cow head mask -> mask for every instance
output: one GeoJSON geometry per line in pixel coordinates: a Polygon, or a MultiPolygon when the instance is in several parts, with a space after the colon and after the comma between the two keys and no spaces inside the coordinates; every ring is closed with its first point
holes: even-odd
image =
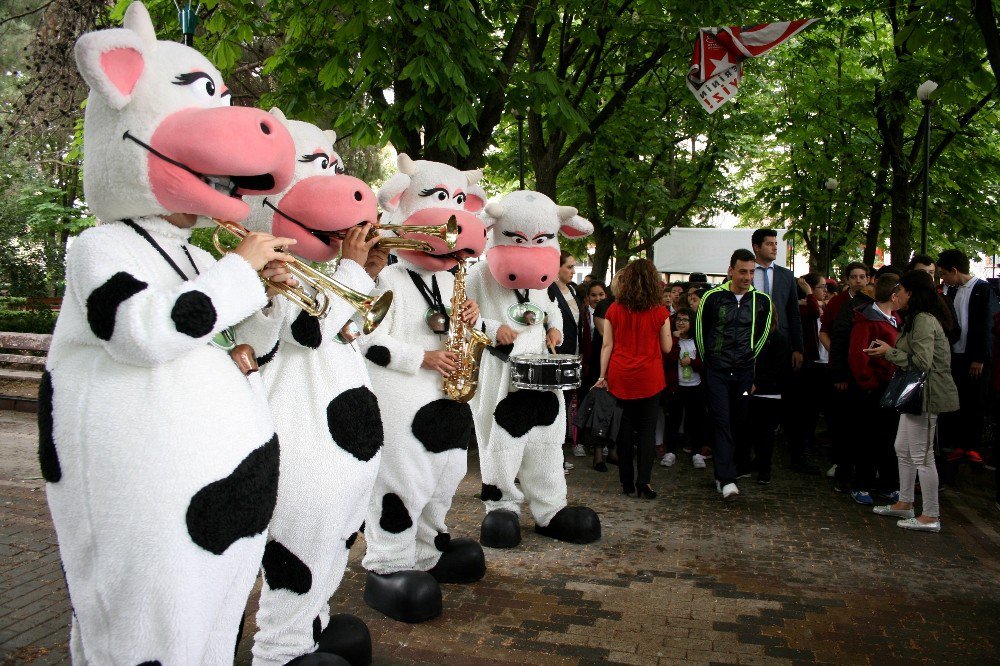
{"type": "Polygon", "coordinates": [[[485,220],[491,232],[486,252],[488,266],[495,279],[503,286],[510,289],[545,289],[555,281],[559,268],[560,251],[557,234],[572,238],[584,237],[594,232],[591,223],[577,214],[577,208],[557,205],[545,195],[531,191],[514,191],[485,206],[485,220]]]}
{"type": "Polygon", "coordinates": [[[304,122],[287,120],[282,112],[275,108],[269,113],[288,129],[295,146],[294,174],[288,187],[273,195],[248,197],[251,213],[246,222],[247,228],[296,239],[297,243],[289,250],[308,261],[327,262],[336,257],[340,247],[338,234],[353,226],[377,222],[377,209],[375,195],[365,183],[355,177],[344,174],[343,162],[333,146],[337,134],[304,122]]]}
{"type": "Polygon", "coordinates": [[[101,219],[107,220],[177,213],[187,213],[240,221],[250,212],[240,195],[270,193],[285,189],[291,177],[294,163],[292,139],[280,121],[260,110],[230,106],[231,97],[217,69],[200,53],[179,43],[157,40],[149,14],[141,3],[135,2],[126,10],[123,28],[84,33],[74,46],[78,69],[90,88],[84,124],[84,193],[90,209],[101,219]]]}
{"type": "Polygon", "coordinates": [[[462,171],[441,163],[421,160],[413,161],[405,154],[399,154],[397,161],[398,171],[378,192],[379,201],[384,211],[381,222],[385,224],[400,225],[439,226],[446,223],[451,216],[455,216],[459,229],[459,237],[454,249],[450,249],[443,240],[423,234],[400,234],[429,242],[433,249],[428,253],[405,250],[398,251],[399,256],[425,269],[435,271],[451,269],[456,263],[455,257],[469,258],[479,256],[486,244],[486,227],[477,215],[482,210],[486,198],[484,190],[478,185],[483,175],[479,170],[462,171]]]}

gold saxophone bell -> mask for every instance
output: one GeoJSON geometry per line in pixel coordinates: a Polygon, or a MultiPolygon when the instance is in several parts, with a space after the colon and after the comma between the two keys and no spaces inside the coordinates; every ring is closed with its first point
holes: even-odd
{"type": "MultiPolygon", "coordinates": [[[[356,311],[360,318],[363,332],[368,334],[374,331],[387,313],[392,303],[392,292],[388,291],[374,297],[355,291],[336,281],[298,259],[286,262],[290,273],[300,282],[300,286],[292,287],[282,283],[273,283],[263,278],[260,279],[267,285],[275,289],[310,315],[319,319],[325,318],[330,306],[330,296],[334,295],[348,302],[356,311]],[[315,296],[310,295],[301,285],[307,285],[316,292],[315,296]]],[[[217,226],[211,239],[217,251],[224,254],[228,251],[221,245],[220,234],[224,230],[241,241],[249,234],[247,229],[238,223],[213,219],[217,226]]]]}
{"type": "MultiPolygon", "coordinates": [[[[457,219],[453,214],[445,224],[436,226],[430,225],[425,226],[415,225],[374,225],[367,239],[371,241],[381,230],[392,231],[398,233],[419,233],[443,239],[449,249],[454,249],[458,241],[459,233],[457,219]]],[[[386,236],[379,239],[379,246],[390,249],[430,252],[434,249],[429,242],[420,239],[386,236]]],[[[343,240],[346,235],[346,230],[332,233],[334,237],[343,240]]]]}

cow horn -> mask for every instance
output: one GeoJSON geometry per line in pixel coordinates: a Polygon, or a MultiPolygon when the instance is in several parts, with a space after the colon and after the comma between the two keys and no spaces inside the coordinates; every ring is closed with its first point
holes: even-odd
{"type": "Polygon", "coordinates": [[[467,180],[468,185],[476,185],[482,180],[483,176],[483,172],[478,169],[473,170],[469,170],[463,172],[467,180]]]}
{"type": "Polygon", "coordinates": [[[570,219],[578,214],[578,209],[574,207],[570,206],[557,206],[557,211],[558,215],[561,220],[566,220],[570,219]]]}
{"type": "Polygon", "coordinates": [[[324,136],[329,140],[331,144],[335,144],[337,140],[337,135],[335,131],[331,130],[324,130],[324,136]]]}
{"type": "Polygon", "coordinates": [[[133,2],[126,11],[123,20],[123,27],[136,33],[144,43],[151,46],[155,44],[157,40],[154,27],[147,9],[141,2],[133,2]]]}
{"type": "Polygon", "coordinates": [[[412,159],[406,153],[400,153],[397,158],[397,166],[400,172],[406,175],[412,176],[415,172],[416,167],[412,159]]]}
{"type": "Polygon", "coordinates": [[[269,110],[269,114],[276,118],[283,125],[287,127],[288,121],[285,115],[279,107],[273,107],[269,110]]]}
{"type": "Polygon", "coordinates": [[[494,201],[487,204],[485,208],[486,213],[491,217],[499,220],[504,215],[504,207],[502,203],[498,201],[494,201]]]}

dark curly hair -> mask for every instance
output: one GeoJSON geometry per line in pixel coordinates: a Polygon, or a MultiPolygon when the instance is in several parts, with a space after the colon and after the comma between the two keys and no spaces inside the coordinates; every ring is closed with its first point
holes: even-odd
{"type": "Polygon", "coordinates": [[[638,312],[648,310],[661,304],[662,288],[659,273],[652,261],[645,259],[639,259],[631,262],[621,270],[618,280],[616,298],[620,305],[630,310],[638,312]]]}
{"type": "Polygon", "coordinates": [[[927,273],[917,270],[907,272],[900,280],[898,285],[910,292],[910,299],[904,311],[905,315],[903,329],[903,333],[911,329],[918,313],[925,312],[935,317],[947,334],[953,330],[955,323],[947,303],[942,296],[938,293],[933,280],[927,273]]]}

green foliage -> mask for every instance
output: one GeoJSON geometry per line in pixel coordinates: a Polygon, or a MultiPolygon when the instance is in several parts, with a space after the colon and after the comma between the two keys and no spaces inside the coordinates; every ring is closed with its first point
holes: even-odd
{"type": "Polygon", "coordinates": [[[13,310],[7,309],[0,303],[0,331],[9,332],[33,333],[52,334],[58,314],[45,307],[27,310],[19,309],[13,310]]]}

